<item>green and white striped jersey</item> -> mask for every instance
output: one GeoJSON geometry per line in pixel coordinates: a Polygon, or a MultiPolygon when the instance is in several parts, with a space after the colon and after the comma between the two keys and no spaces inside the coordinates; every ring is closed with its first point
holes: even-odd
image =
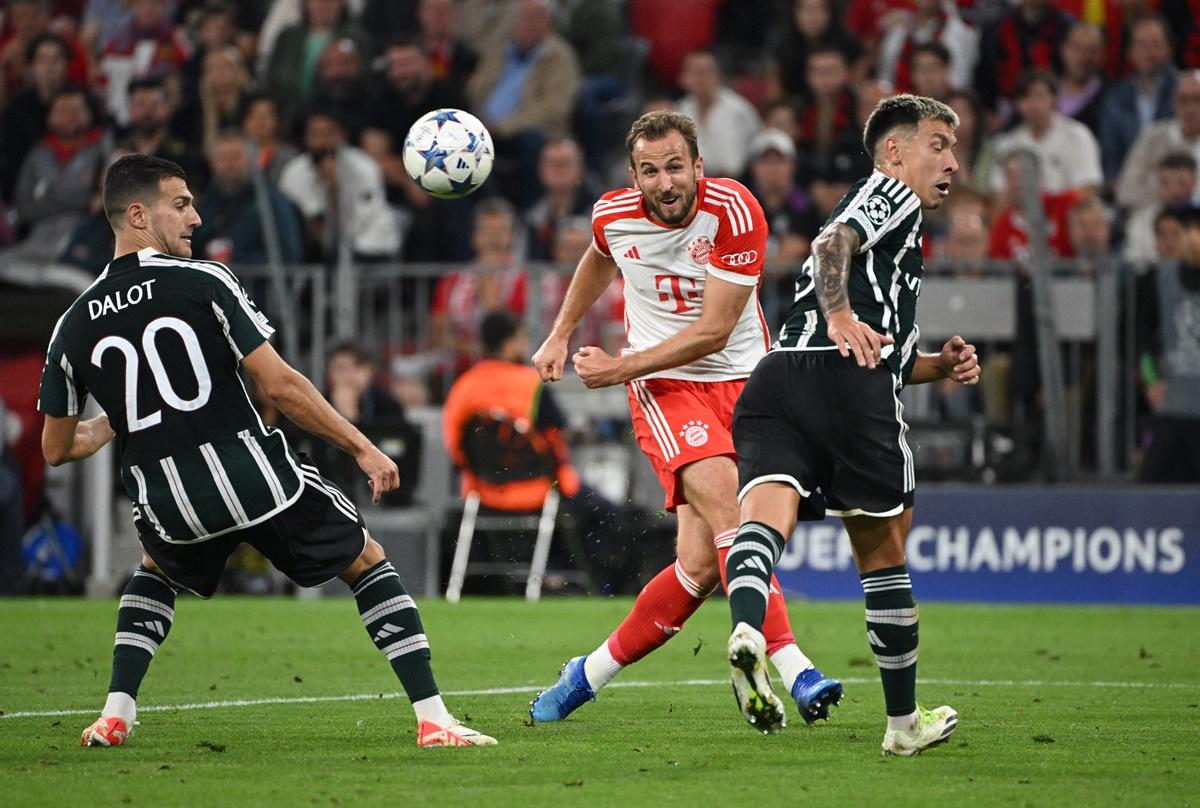
{"type": "MultiPolygon", "coordinates": [[[[877,171],[855,184],[839,203],[822,229],[837,221],[856,230],[861,245],[852,259],[848,283],[848,296],[852,310],[858,319],[871,325],[877,332],[892,336],[895,344],[883,347],[882,357],[898,378],[907,379],[915,357],[919,330],[915,321],[915,311],[923,274],[921,243],[922,210],[919,198],[901,181],[877,171]]],[[[785,350],[832,350],[837,347],[827,337],[825,320],[817,301],[814,280],[814,258],[809,256],[796,283],[796,295],[774,348],[785,350]]]]}
{"type": "Polygon", "coordinates": [[[53,417],[79,416],[89,395],[94,396],[115,430],[124,487],[134,505],[133,512],[165,541],[179,543],[199,542],[267,519],[293,503],[303,488],[297,459],[280,431],[262,424],[238,375],[240,359],[261,345],[274,331],[228,268],[216,262],[182,259],[146,249],[116,258],[60,318],[52,336],[42,377],[38,409],[53,417]]]}

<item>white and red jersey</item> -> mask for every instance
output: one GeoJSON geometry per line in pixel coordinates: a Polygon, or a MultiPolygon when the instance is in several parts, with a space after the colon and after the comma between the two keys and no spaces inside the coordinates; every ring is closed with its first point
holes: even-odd
{"type": "MultiPolygon", "coordinates": [[[[661,343],[699,319],[707,276],[755,288],[760,283],[766,248],[768,229],[760,204],[743,185],[734,180],[702,178],[698,181],[696,212],[688,222],[674,227],[656,223],[648,217],[639,189],[627,188],[606,193],[594,206],[592,224],[595,250],[614,259],[624,276],[625,317],[628,345],[624,353],[639,352],[661,343]]],[[[759,305],[757,291],[750,296],[724,349],[685,365],[652,373],[642,378],[663,378],[696,381],[724,381],[746,378],[769,349],[769,333],[759,305]]]]}

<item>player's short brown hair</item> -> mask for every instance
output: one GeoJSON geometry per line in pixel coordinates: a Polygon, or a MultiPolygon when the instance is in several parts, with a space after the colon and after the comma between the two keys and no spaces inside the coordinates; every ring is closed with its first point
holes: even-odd
{"type": "Polygon", "coordinates": [[[112,164],[106,173],[103,197],[103,206],[109,222],[115,227],[123,225],[125,213],[129,206],[135,202],[140,202],[148,205],[153,203],[161,192],[160,182],[172,178],[178,178],[187,181],[186,174],[180,165],[168,160],[148,155],[132,154],[121,158],[112,164]]]}
{"type": "Polygon", "coordinates": [[[672,131],[677,132],[684,138],[693,161],[699,156],[697,127],[692,118],[685,114],[672,110],[653,110],[642,115],[633,123],[625,139],[625,145],[631,166],[633,166],[633,147],[638,139],[657,140],[664,138],[672,131]]]}
{"type": "Polygon", "coordinates": [[[954,128],[958,128],[959,120],[954,110],[944,103],[932,98],[907,94],[901,94],[882,99],[876,106],[870,115],[864,128],[863,143],[866,153],[874,159],[878,144],[894,130],[901,128],[915,131],[921,120],[928,119],[941,121],[954,128]]]}

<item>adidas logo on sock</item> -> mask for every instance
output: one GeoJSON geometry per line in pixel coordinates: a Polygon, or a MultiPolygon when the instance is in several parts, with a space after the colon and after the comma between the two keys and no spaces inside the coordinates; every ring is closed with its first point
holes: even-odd
{"type": "Polygon", "coordinates": [[[880,648],[887,648],[886,644],[881,640],[873,629],[868,629],[868,638],[871,645],[880,648]]]}
{"type": "Polygon", "coordinates": [[[660,629],[663,633],[669,637],[679,633],[682,629],[681,627],[667,626],[655,620],[656,627],[660,629]]]}
{"type": "Polygon", "coordinates": [[[739,571],[745,569],[752,569],[764,573],[769,572],[763,560],[758,556],[750,556],[739,564],[734,570],[739,571]]]}
{"type": "Polygon", "coordinates": [[[134,626],[157,632],[161,637],[165,637],[166,630],[162,622],[157,620],[152,621],[134,622],[134,626]]]}
{"type": "Polygon", "coordinates": [[[395,634],[403,631],[403,629],[390,623],[385,623],[383,627],[374,635],[374,640],[380,640],[385,639],[395,634]]]}

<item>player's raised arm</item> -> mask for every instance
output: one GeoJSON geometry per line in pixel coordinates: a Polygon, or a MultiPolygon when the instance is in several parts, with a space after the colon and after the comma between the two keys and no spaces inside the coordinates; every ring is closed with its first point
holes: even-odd
{"type": "Polygon", "coordinates": [[[705,283],[701,314],[697,320],[662,342],[645,350],[619,358],[611,357],[598,348],[582,348],[573,359],[579,375],[588,387],[602,387],[626,382],[661,370],[682,366],[724,349],[756,286],[725,280],[710,274],[705,283]]]}
{"type": "Polygon", "coordinates": [[[593,245],[588,247],[578,264],[568,288],[565,298],[549,335],[531,359],[543,381],[557,381],[561,378],[567,354],[570,337],[586,312],[599,298],[615,278],[618,271],[617,264],[610,255],[604,255],[593,245]]]}
{"type": "Polygon", "coordinates": [[[870,326],[856,319],[850,305],[848,294],[848,283],[852,257],[857,253],[860,243],[858,234],[851,226],[834,221],[813,242],[813,276],[818,303],[826,320],[828,335],[844,358],[852,353],[858,365],[874,368],[880,359],[881,346],[893,342],[892,338],[875,332],[870,326]]]}
{"type": "Polygon", "coordinates": [[[395,489],[399,483],[398,470],[395,463],[370,442],[360,431],[333,408],[307,378],[287,364],[268,342],[264,342],[242,359],[243,366],[268,398],[293,422],[310,433],[325,440],[354,457],[370,481],[374,500],[377,505],[382,494],[395,489]]]}

